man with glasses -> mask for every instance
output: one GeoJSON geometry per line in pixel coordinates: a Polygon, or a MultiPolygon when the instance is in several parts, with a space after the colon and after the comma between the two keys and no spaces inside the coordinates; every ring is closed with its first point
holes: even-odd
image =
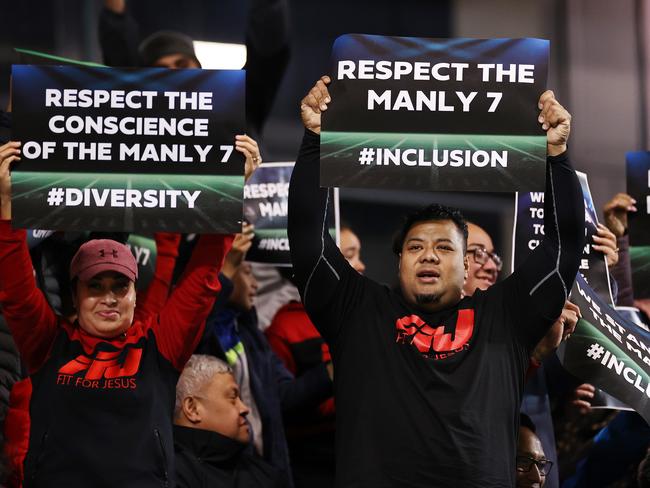
{"type": "Polygon", "coordinates": [[[477,289],[484,290],[495,284],[499,273],[502,269],[503,263],[502,259],[494,252],[494,246],[490,235],[482,228],[474,223],[468,222],[468,230],[467,253],[470,257],[469,262],[468,275],[463,287],[463,292],[464,296],[472,296],[477,289]]]}
{"type": "Polygon", "coordinates": [[[526,414],[521,414],[520,419],[520,424],[516,463],[516,483],[517,488],[541,488],[545,485],[546,477],[551,470],[553,464],[550,460],[546,459],[542,445],[535,431],[535,426],[530,418],[526,414]]]}

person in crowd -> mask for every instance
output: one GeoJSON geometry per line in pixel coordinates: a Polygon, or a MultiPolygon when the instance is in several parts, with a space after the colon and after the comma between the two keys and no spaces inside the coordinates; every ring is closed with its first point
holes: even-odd
{"type": "MultiPolygon", "coordinates": [[[[292,469],[296,487],[330,487],[334,486],[335,460],[335,449],[334,400],[332,396],[317,407],[293,413],[285,419],[292,469]]],[[[269,327],[264,331],[271,347],[291,373],[298,377],[322,363],[327,364],[331,363],[330,350],[309,318],[301,302],[293,301],[281,307],[269,327]]],[[[342,225],[340,231],[340,246],[341,252],[355,270],[361,274],[365,273],[365,265],[361,258],[361,243],[358,237],[348,225],[342,225]]]]}
{"type": "MultiPolygon", "coordinates": [[[[266,336],[272,348],[291,373],[298,376],[303,372],[322,362],[328,363],[332,360],[328,347],[309,318],[302,305],[299,301],[292,301],[281,307],[269,327],[265,331],[266,336]]],[[[355,232],[348,226],[342,226],[340,232],[340,246],[341,252],[353,268],[362,275],[365,271],[365,264],[361,259],[361,243],[355,232]]],[[[329,413],[333,413],[333,404],[328,400],[326,409],[329,413]]]]}
{"type": "Polygon", "coordinates": [[[252,240],[252,226],[246,226],[242,234],[236,238],[232,249],[228,254],[219,277],[222,287],[222,292],[207,322],[205,334],[196,352],[202,354],[209,354],[225,360],[230,366],[240,387],[242,398],[250,410],[248,418],[251,428],[251,440],[257,451],[267,461],[290,477],[290,465],[282,415],[289,415],[304,408],[314,407],[332,394],[332,374],[331,364],[318,364],[296,379],[285,367],[270,347],[264,335],[258,328],[254,305],[257,284],[250,265],[243,260],[252,240]]]}
{"type": "Polygon", "coordinates": [[[518,441],[516,463],[516,484],[517,488],[541,488],[545,486],[546,478],[551,470],[554,463],[550,460],[546,458],[542,444],[536,433],[535,425],[527,415],[521,413],[518,441]]]}
{"type": "Polygon", "coordinates": [[[570,116],[549,90],[539,98],[539,122],[547,134],[547,184],[544,213],[546,234],[538,247],[510,277],[482,292],[460,299],[468,268],[466,223],[457,210],[434,204],[408,217],[392,247],[399,258],[400,291],[396,293],[358,274],[346,261],[323,228],[322,219],[326,215],[327,191],[318,187],[319,136],[322,112],[332,103],[327,87],[330,77],[322,77],[301,102],[301,114],[306,131],[290,184],[288,228],[293,266],[305,308],[334,353],[337,436],[337,486],[513,486],[515,481],[515,452],[520,399],[530,353],[561,312],[576,273],[584,238],[584,213],[580,186],[565,151],[570,129],[570,116]]]}
{"type": "MultiPolygon", "coordinates": [[[[247,55],[245,68],[247,72],[246,83],[246,117],[249,133],[256,138],[260,136],[265,122],[269,114],[290,58],[290,42],[287,0],[252,0],[250,4],[246,36],[247,55]]],[[[196,56],[192,39],[180,33],[171,31],[159,31],[141,41],[138,25],[130,14],[126,0],[104,0],[104,6],[99,19],[99,35],[104,61],[107,65],[119,67],[138,66],[155,66],[171,68],[200,68],[201,64],[196,56]]]]}
{"type": "MultiPolygon", "coordinates": [[[[560,316],[537,345],[531,355],[521,408],[526,413],[535,419],[538,424],[542,426],[542,431],[539,435],[545,451],[551,462],[555,462],[556,458],[555,439],[546,377],[542,362],[557,348],[560,343],[576,325],[579,312],[578,307],[567,300],[560,316]]],[[[503,260],[495,251],[492,239],[487,231],[475,223],[468,223],[467,253],[470,257],[468,269],[468,275],[463,287],[463,296],[471,296],[478,290],[484,291],[495,284],[503,266],[503,260]]],[[[547,480],[547,487],[559,488],[559,478],[556,470],[547,480]]]]}
{"type": "Polygon", "coordinates": [[[29,374],[28,378],[14,385],[12,395],[28,401],[28,432],[10,451],[16,455],[14,479],[26,486],[124,486],[143,487],[174,483],[171,421],[176,380],[201,335],[205,321],[220,288],[217,276],[222,260],[232,241],[230,236],[203,236],[183,279],[159,314],[139,316],[136,312],[137,265],[129,249],[121,243],[105,239],[89,241],[80,247],[70,264],[71,285],[77,316],[73,323],[56,316],[35,284],[24,231],[11,228],[11,188],[10,165],[20,156],[20,143],[11,142],[0,147],[0,278],[3,312],[29,374]]]}
{"type": "MultiPolygon", "coordinates": [[[[563,488],[585,487],[610,484],[626,477],[626,473],[640,463],[649,446],[650,438],[650,427],[636,412],[621,411],[588,442],[588,449],[578,462],[574,473],[563,483],[563,488]]],[[[633,290],[629,255],[628,222],[628,212],[637,212],[636,201],[626,193],[617,193],[603,207],[604,222],[608,230],[616,240],[615,259],[613,263],[608,255],[608,264],[617,286],[616,304],[622,306],[637,307],[643,311],[643,302],[635,299],[633,290]]],[[[596,395],[596,389],[592,384],[582,383],[574,391],[572,403],[584,415],[592,411],[591,403],[596,395]]],[[[608,241],[612,240],[612,236],[608,236],[608,241]]]]}
{"type": "Polygon", "coordinates": [[[267,463],[249,446],[250,428],[247,418],[250,409],[241,400],[239,387],[234,378],[232,369],[222,360],[209,355],[193,355],[186,364],[176,387],[176,400],[174,416],[174,441],[177,482],[178,488],[227,487],[255,488],[286,487],[286,480],[279,471],[267,463]]]}
{"type": "Polygon", "coordinates": [[[499,255],[495,253],[494,245],[491,237],[485,229],[472,222],[467,222],[468,233],[467,248],[467,254],[472,257],[468,261],[468,275],[463,286],[463,296],[472,296],[477,289],[485,291],[491,286],[495,284],[503,265],[503,261],[499,255]]]}
{"type": "Polygon", "coordinates": [[[251,262],[253,273],[258,284],[257,293],[255,299],[255,306],[257,314],[259,328],[264,331],[270,326],[278,311],[285,305],[290,302],[300,301],[300,296],[298,291],[291,279],[291,267],[277,267],[270,264],[251,262]]]}
{"type": "Polygon", "coordinates": [[[637,211],[636,200],[626,193],[618,193],[607,202],[603,208],[604,220],[607,227],[616,238],[618,265],[612,267],[612,273],[616,280],[618,286],[617,305],[636,307],[644,314],[646,319],[650,319],[650,297],[636,297],[633,293],[630,261],[629,254],[628,213],[637,211]]]}
{"type": "MultiPolygon", "coordinates": [[[[635,299],[632,283],[631,268],[629,254],[628,213],[637,211],[636,202],[631,196],[625,193],[616,193],[603,207],[603,213],[605,225],[599,224],[598,235],[593,237],[600,246],[593,245],[593,248],[605,252],[609,269],[616,285],[616,293],[615,302],[617,306],[635,307],[646,314],[650,314],[650,308],[646,309],[646,300],[635,299]]],[[[575,388],[573,396],[572,403],[583,415],[591,411],[591,401],[596,393],[595,386],[584,382],[575,388]]]]}

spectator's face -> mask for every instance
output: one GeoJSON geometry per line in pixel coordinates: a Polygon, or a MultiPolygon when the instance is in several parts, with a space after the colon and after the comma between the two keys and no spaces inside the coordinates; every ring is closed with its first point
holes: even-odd
{"type": "Polygon", "coordinates": [[[192,58],[182,54],[170,54],[157,59],[153,66],[156,67],[162,67],[171,69],[194,68],[198,68],[200,67],[196,61],[192,58]]]}
{"type": "Polygon", "coordinates": [[[233,291],[228,302],[240,311],[247,311],[251,310],[254,304],[254,300],[257,292],[258,284],[252,272],[252,268],[250,264],[244,261],[239,267],[233,278],[233,291]]]}
{"type": "Polygon", "coordinates": [[[249,427],[246,417],[250,411],[242,401],[239,395],[239,388],[232,375],[228,373],[216,373],[208,385],[202,389],[200,396],[195,397],[197,413],[199,421],[193,424],[197,428],[212,431],[243,443],[248,443],[250,436],[249,427]]]}
{"type": "Polygon", "coordinates": [[[361,244],[356,234],[348,229],[343,229],[340,234],[340,248],[343,255],[349,263],[358,273],[363,274],[365,270],[365,264],[361,261],[360,256],[361,244]]]}
{"type": "Polygon", "coordinates": [[[437,310],[456,303],[460,300],[463,283],[466,276],[468,264],[464,254],[462,233],[451,220],[421,222],[414,224],[409,230],[404,240],[400,257],[399,274],[401,289],[407,301],[425,310],[437,310]]]}
{"type": "Polygon", "coordinates": [[[136,298],[135,283],[122,274],[112,271],[106,271],[96,275],[87,281],[78,281],[76,286],[75,303],[78,313],[79,326],[85,331],[94,336],[106,338],[115,337],[124,332],[129,328],[133,320],[136,298]]]}
{"type": "Polygon", "coordinates": [[[475,252],[479,250],[487,251],[487,253],[494,253],[494,248],[492,240],[485,230],[473,224],[468,224],[468,237],[467,252],[469,264],[468,277],[463,287],[463,291],[466,296],[472,296],[477,289],[485,290],[491,286],[496,282],[498,271],[497,266],[492,257],[488,256],[487,261],[483,264],[476,263],[475,252]]]}
{"type": "Polygon", "coordinates": [[[518,467],[516,475],[517,483],[517,488],[543,488],[545,481],[545,476],[535,464],[524,458],[531,458],[535,460],[542,460],[546,458],[540,441],[536,434],[526,427],[521,426],[519,433],[519,440],[517,454],[518,460],[522,459],[522,467],[530,467],[529,471],[520,470],[519,461],[517,462],[518,467]]]}

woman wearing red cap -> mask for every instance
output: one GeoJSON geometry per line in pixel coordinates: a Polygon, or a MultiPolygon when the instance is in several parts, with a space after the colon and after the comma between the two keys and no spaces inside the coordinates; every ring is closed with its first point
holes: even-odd
{"type": "Polygon", "coordinates": [[[182,280],[158,314],[135,314],[137,267],[134,257],[125,245],[111,240],[92,240],[82,245],[69,266],[77,318],[73,322],[55,315],[35,283],[24,231],[11,228],[11,189],[10,164],[20,157],[20,143],[10,142],[0,147],[0,305],[29,373],[29,377],[14,386],[6,428],[9,440],[7,452],[15,467],[13,485],[65,487],[149,487],[174,486],[173,463],[172,417],[177,379],[201,335],[205,321],[219,289],[218,273],[224,256],[231,244],[231,236],[202,235],[182,280]]]}

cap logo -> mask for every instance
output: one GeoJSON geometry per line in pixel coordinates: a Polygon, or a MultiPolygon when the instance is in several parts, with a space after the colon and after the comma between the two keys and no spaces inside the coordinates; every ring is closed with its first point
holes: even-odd
{"type": "MultiPolygon", "coordinates": [[[[118,253],[117,250],[113,250],[111,251],[113,258],[117,258],[118,257],[118,253]]],[[[105,253],[104,249],[100,249],[99,251],[100,257],[104,258],[105,257],[105,253]]]]}

